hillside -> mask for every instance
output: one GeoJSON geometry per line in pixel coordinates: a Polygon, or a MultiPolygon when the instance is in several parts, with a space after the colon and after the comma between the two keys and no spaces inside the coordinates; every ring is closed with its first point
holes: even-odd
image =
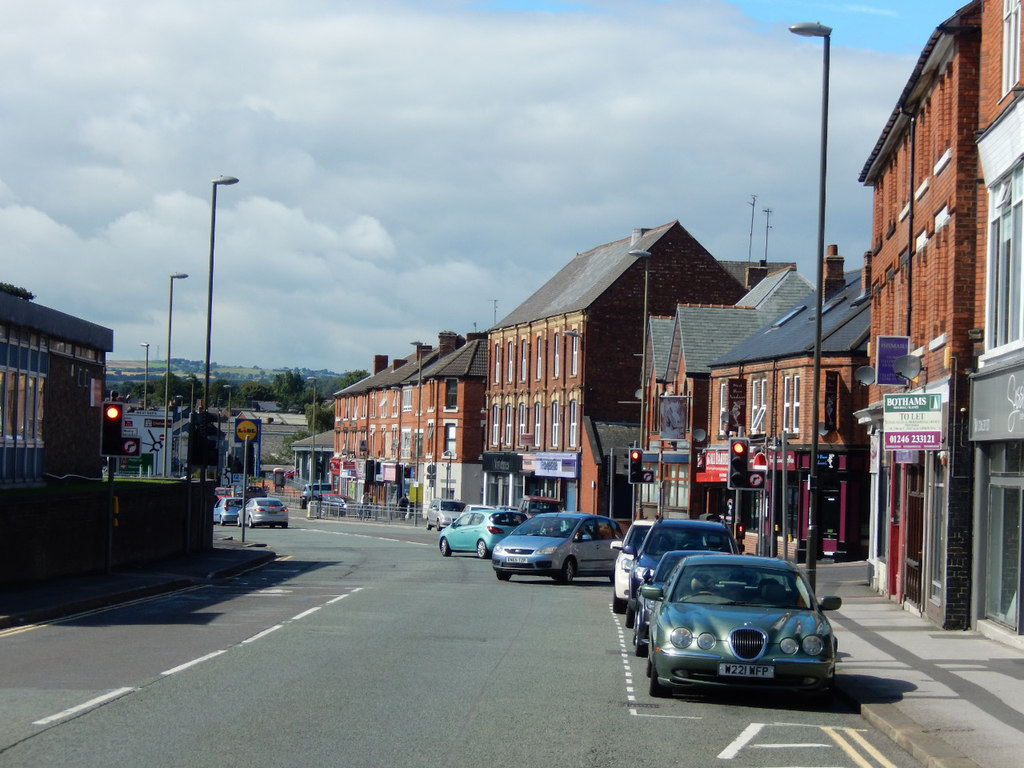
{"type": "MultiPolygon", "coordinates": [[[[336,372],[301,368],[287,368],[267,369],[256,366],[226,365],[211,362],[210,371],[211,379],[220,379],[239,382],[250,381],[272,382],[276,375],[291,372],[297,372],[303,377],[332,378],[344,375],[336,372]]],[[[107,359],[106,383],[108,387],[115,386],[123,382],[142,382],[145,377],[146,367],[144,361],[132,360],[113,360],[107,359]]],[[[184,379],[192,375],[202,379],[205,374],[205,362],[176,358],[171,358],[171,371],[174,376],[184,379]]],[[[166,370],[167,360],[151,360],[149,362],[149,376],[151,380],[162,377],[166,370]]]]}

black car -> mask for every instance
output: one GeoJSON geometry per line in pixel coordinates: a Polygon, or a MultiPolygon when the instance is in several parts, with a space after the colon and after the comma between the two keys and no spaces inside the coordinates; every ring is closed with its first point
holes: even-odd
{"type": "Polygon", "coordinates": [[[651,528],[636,552],[630,553],[625,546],[622,552],[635,555],[630,577],[625,619],[625,626],[632,629],[636,614],[638,589],[646,576],[656,568],[662,555],[671,550],[707,551],[729,553],[739,553],[740,549],[730,531],[719,522],[684,519],[664,519],[656,522],[651,528]]]}

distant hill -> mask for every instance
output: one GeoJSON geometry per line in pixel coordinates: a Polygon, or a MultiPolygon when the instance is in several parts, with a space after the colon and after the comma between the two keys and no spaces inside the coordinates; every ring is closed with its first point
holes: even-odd
{"type": "MultiPolygon", "coordinates": [[[[272,382],[276,375],[288,372],[297,372],[303,377],[331,378],[345,375],[324,369],[288,368],[267,369],[256,366],[222,365],[211,361],[210,374],[212,379],[222,379],[241,382],[248,381],[259,381],[272,382]]],[[[145,378],[146,366],[144,361],[132,360],[115,360],[107,359],[106,383],[109,388],[124,382],[140,382],[145,378]]],[[[171,371],[175,377],[186,378],[192,374],[201,379],[205,376],[205,362],[176,358],[171,358],[171,371]]],[[[149,360],[149,376],[151,380],[162,377],[166,370],[167,360],[149,360]]]]}

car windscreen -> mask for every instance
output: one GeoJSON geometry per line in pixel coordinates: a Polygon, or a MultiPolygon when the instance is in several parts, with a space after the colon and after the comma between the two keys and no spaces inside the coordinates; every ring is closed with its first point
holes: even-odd
{"type": "Polygon", "coordinates": [[[806,608],[812,604],[808,584],[790,571],[732,564],[702,564],[690,565],[684,561],[673,580],[669,600],[673,602],[715,602],[719,604],[738,604],[761,605],[774,608],[806,608]]]}
{"type": "Polygon", "coordinates": [[[718,526],[704,527],[661,526],[655,525],[651,530],[643,545],[644,554],[658,557],[671,550],[709,551],[734,553],[736,549],[734,541],[728,531],[723,527],[718,526]]]}
{"type": "Polygon", "coordinates": [[[515,529],[514,534],[519,535],[548,537],[553,538],[568,538],[571,533],[576,526],[577,520],[557,517],[540,517],[532,517],[515,529]]]}

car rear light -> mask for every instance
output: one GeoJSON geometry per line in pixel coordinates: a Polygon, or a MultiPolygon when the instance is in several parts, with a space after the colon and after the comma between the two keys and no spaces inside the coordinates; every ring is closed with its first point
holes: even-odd
{"type": "Polygon", "coordinates": [[[486,529],[488,533],[495,534],[501,534],[505,532],[501,528],[494,526],[488,526],[486,529]]]}

